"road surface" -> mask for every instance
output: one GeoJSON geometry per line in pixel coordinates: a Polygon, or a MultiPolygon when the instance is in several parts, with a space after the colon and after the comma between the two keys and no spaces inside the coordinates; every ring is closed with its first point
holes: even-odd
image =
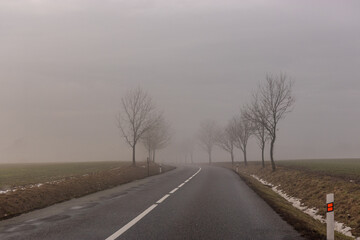
{"type": "Polygon", "coordinates": [[[223,168],[208,166],[183,166],[164,174],[137,181],[114,188],[62,203],[0,222],[0,239],[28,240],[35,239],[64,240],[92,240],[135,239],[140,240],[203,239],[207,240],[216,239],[229,239],[276,240],[287,239],[291,240],[302,239],[298,233],[289,225],[285,222],[233,172],[223,168]]]}

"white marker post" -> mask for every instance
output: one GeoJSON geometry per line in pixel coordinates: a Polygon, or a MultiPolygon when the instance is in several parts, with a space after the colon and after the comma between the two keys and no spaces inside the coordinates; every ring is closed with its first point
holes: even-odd
{"type": "Polygon", "coordinates": [[[162,172],[162,164],[160,162],[159,169],[160,175],[162,172]]]}
{"type": "Polygon", "coordinates": [[[238,169],[238,164],[236,167],[236,172],[238,173],[239,172],[238,169]]]}
{"type": "Polygon", "coordinates": [[[327,194],[326,198],[327,210],[326,216],[327,228],[327,240],[334,240],[334,195],[332,192],[331,194],[327,194]]]}

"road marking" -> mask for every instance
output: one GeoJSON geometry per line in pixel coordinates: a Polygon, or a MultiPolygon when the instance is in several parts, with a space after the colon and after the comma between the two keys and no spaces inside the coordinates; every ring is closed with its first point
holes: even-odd
{"type": "Polygon", "coordinates": [[[178,188],[176,188],[171,191],[168,193],[172,194],[178,190],[178,188]]]}
{"type": "Polygon", "coordinates": [[[159,204],[162,203],[162,202],[171,195],[167,194],[155,203],[159,204]]]}
{"type": "MultiPolygon", "coordinates": [[[[116,232],[104,240],[114,240],[119,237],[125,232],[133,226],[139,221],[143,218],[161,203],[165,200],[171,195],[167,194],[164,196],[154,204],[152,205],[124,226],[116,232]]],[[[171,194],[175,192],[184,185],[202,170],[201,169],[200,167],[199,169],[193,176],[188,179],[183,183],[178,186],[178,187],[174,189],[169,193],[171,194]]]]}
{"type": "Polygon", "coordinates": [[[139,215],[136,217],[134,219],[124,226],[119,230],[109,237],[105,239],[107,240],[114,240],[120,236],[134,225],[144,217],[155,208],[159,205],[156,204],[154,204],[151,206],[139,215]]]}

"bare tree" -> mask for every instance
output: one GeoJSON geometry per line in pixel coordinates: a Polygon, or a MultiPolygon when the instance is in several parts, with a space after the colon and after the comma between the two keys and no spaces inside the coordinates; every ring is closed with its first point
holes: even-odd
{"type": "Polygon", "coordinates": [[[194,155],[194,151],[195,143],[193,138],[187,138],[183,139],[180,145],[180,150],[184,157],[186,163],[189,156],[190,159],[190,163],[194,163],[194,158],[193,160],[194,155]]]}
{"type": "Polygon", "coordinates": [[[269,136],[265,128],[262,124],[257,124],[255,125],[254,126],[254,134],[257,140],[257,142],[261,150],[262,162],[262,167],[265,168],[265,159],[264,155],[266,143],[268,141],[269,137],[269,136]]]}
{"type": "Polygon", "coordinates": [[[136,145],[145,132],[147,132],[158,120],[160,115],[156,112],[155,107],[150,96],[144,91],[139,87],[128,92],[121,100],[122,108],[118,115],[118,126],[125,141],[132,149],[132,162],[135,166],[135,155],[136,145]]]}
{"type": "Polygon", "coordinates": [[[247,106],[245,111],[243,113],[244,118],[245,118],[252,123],[253,135],[256,137],[258,145],[259,146],[261,150],[262,162],[262,166],[264,169],[265,165],[265,159],[264,155],[266,143],[269,139],[269,135],[264,126],[261,122],[257,120],[253,113],[253,109],[257,109],[260,107],[256,106],[258,104],[257,95],[254,95],[253,101],[250,106],[247,106]]]}
{"type": "Polygon", "coordinates": [[[189,149],[190,162],[193,164],[194,164],[194,145],[191,145],[189,149]]]}
{"type": "Polygon", "coordinates": [[[194,163],[194,154],[195,146],[195,142],[194,138],[190,138],[192,139],[189,139],[188,143],[188,147],[187,148],[188,154],[190,158],[190,161],[193,165],[194,163]]]}
{"type": "Polygon", "coordinates": [[[209,164],[211,164],[212,160],[212,150],[216,142],[217,129],[216,125],[214,121],[209,120],[204,122],[203,122],[200,127],[199,138],[201,147],[207,152],[209,159],[209,164]]]}
{"type": "Polygon", "coordinates": [[[149,129],[149,130],[145,132],[141,138],[141,141],[146,149],[148,153],[148,158],[150,162],[152,159],[153,140],[153,138],[154,132],[152,128],[149,129]]]}
{"type": "Polygon", "coordinates": [[[216,145],[218,146],[227,152],[230,153],[232,165],[234,164],[234,144],[236,140],[236,130],[237,128],[235,119],[231,119],[228,123],[226,127],[218,132],[216,140],[216,145]]]}
{"type": "Polygon", "coordinates": [[[159,116],[156,122],[154,122],[152,127],[146,132],[145,132],[141,138],[143,143],[145,147],[148,151],[149,156],[149,160],[151,160],[155,163],[155,157],[156,151],[165,147],[168,145],[171,139],[170,127],[168,123],[164,119],[163,115],[159,115],[159,116]]]}
{"type": "Polygon", "coordinates": [[[292,93],[292,89],[293,83],[287,79],[287,75],[283,74],[276,76],[268,74],[266,77],[266,82],[262,85],[260,85],[257,93],[256,100],[252,105],[251,112],[253,117],[256,122],[264,127],[268,133],[270,138],[270,154],[272,169],[274,172],[276,168],[274,160],[274,145],[276,140],[276,136],[277,128],[278,124],[281,119],[285,118],[286,114],[291,111],[294,103],[295,99],[292,93]]]}
{"type": "Polygon", "coordinates": [[[235,140],[234,145],[238,148],[243,152],[245,166],[247,166],[247,147],[248,141],[250,137],[252,134],[252,126],[251,121],[244,117],[244,110],[241,110],[241,115],[234,117],[235,124],[236,126],[236,130],[235,132],[236,136],[235,140]]]}

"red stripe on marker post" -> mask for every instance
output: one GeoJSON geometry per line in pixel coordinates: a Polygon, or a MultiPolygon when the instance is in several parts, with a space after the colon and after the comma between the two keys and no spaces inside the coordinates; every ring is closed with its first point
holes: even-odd
{"type": "Polygon", "coordinates": [[[332,202],[333,203],[328,203],[327,206],[327,212],[333,212],[334,210],[334,203],[332,202]]]}

